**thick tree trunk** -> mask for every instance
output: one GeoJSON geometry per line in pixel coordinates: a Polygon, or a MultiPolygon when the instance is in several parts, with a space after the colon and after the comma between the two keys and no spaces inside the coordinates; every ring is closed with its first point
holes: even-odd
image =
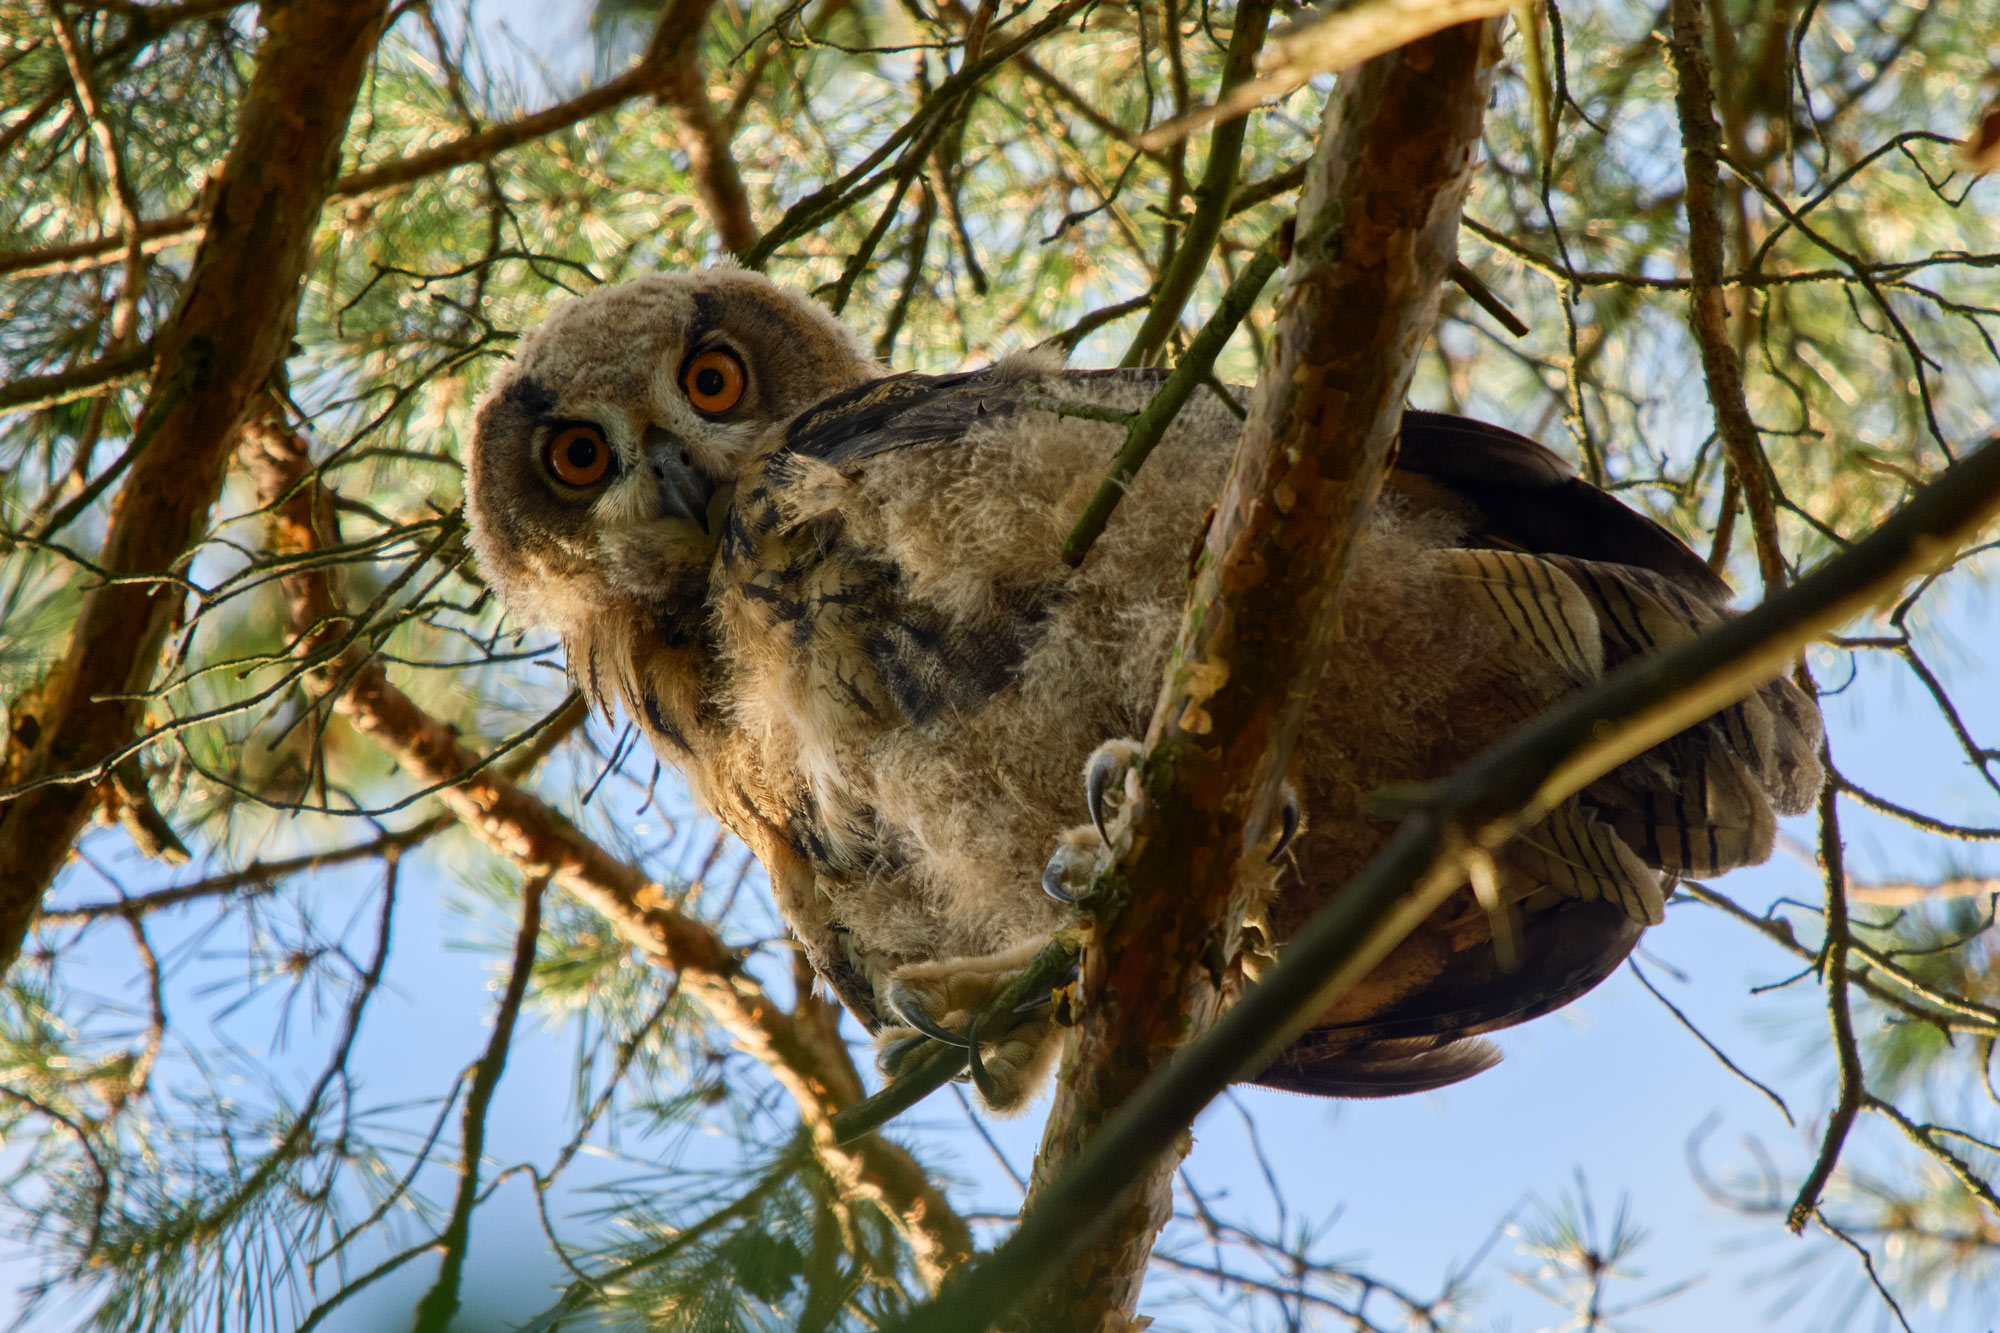
{"type": "Polygon", "coordinates": [[[267,33],[239,113],[239,130],[217,183],[207,226],[179,307],[156,341],[158,356],[151,390],[133,435],[137,456],[116,505],[98,563],[114,579],[88,592],[66,653],[38,684],[8,703],[9,745],[0,770],[0,790],[14,793],[0,805],[0,975],[13,964],[43,895],[97,803],[96,784],[137,737],[163,646],[186,611],[185,560],[203,534],[223,481],[238,421],[283,363],[293,333],[303,274],[324,200],[338,170],[340,146],[386,15],[387,0],[299,0],[265,7],[262,17],[267,33]]]}
{"type": "MultiPolygon", "coordinates": [[[[1029,1204],[1064,1171],[1101,1123],[1180,1047],[1211,1023],[1221,998],[1216,960],[1233,957],[1247,893],[1239,865],[1263,839],[1307,701],[1339,636],[1339,585],[1385,472],[1411,375],[1435,321],[1440,285],[1455,256],[1459,212],[1470,181],[1498,46],[1495,27],[1485,22],[1449,29],[1349,72],[1330,103],[1308,177],[1275,347],[1215,518],[1149,736],[1143,776],[1149,802],[1084,966],[1084,1018],[1074,1056],[1060,1081],[1029,1204]]],[[[1170,1182],[1179,1154],[1131,1164],[1134,1183],[1110,1228],[1036,1300],[1028,1321],[1035,1328],[1122,1329],[1131,1316],[1154,1237],[1170,1212],[1170,1182]]]]}

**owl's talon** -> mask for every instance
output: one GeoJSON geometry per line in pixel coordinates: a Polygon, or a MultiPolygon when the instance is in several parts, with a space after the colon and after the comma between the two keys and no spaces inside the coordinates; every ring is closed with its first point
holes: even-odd
{"type": "Polygon", "coordinates": [[[1080,827],[1066,834],[1046,863],[1041,878],[1042,890],[1051,898],[1067,906],[1077,905],[1085,897],[1102,855],[1097,848],[1085,845],[1090,833],[1080,827]]]}
{"type": "Polygon", "coordinates": [[[1045,864],[1041,879],[1041,887],[1047,896],[1065,905],[1076,905],[1079,896],[1069,893],[1063,882],[1063,871],[1066,867],[1061,864],[1061,853],[1060,851],[1045,864]]]}
{"type": "Polygon", "coordinates": [[[1006,1102],[1006,1097],[995,1081],[987,1071],[978,1037],[978,1016],[975,1015],[968,1029],[968,1072],[974,1086],[988,1105],[998,1105],[1006,1102]]]}
{"type": "Polygon", "coordinates": [[[1117,757],[1101,749],[1092,759],[1086,774],[1086,804],[1093,825],[1102,843],[1108,847],[1110,842],[1103,806],[1105,790],[1113,774],[1120,769],[1117,757]]]}
{"type": "Polygon", "coordinates": [[[893,1081],[904,1073],[910,1061],[926,1047],[932,1039],[920,1031],[908,1036],[885,1041],[878,1051],[876,1057],[876,1068],[885,1080],[893,1081]]]}
{"type": "Polygon", "coordinates": [[[1140,743],[1127,739],[1114,739],[1101,745],[1087,763],[1085,788],[1086,804],[1093,825],[1103,846],[1109,848],[1113,845],[1109,827],[1112,821],[1106,814],[1107,795],[1123,800],[1135,794],[1128,790],[1131,771],[1139,761],[1142,751],[1140,743]]]}
{"type": "Polygon", "coordinates": [[[1285,800],[1281,814],[1281,830],[1277,843],[1267,857],[1267,863],[1277,865],[1296,837],[1302,825],[1302,814],[1299,802],[1288,783],[1284,792],[1285,800]]]}
{"type": "Polygon", "coordinates": [[[915,1029],[929,1039],[962,1048],[968,1046],[968,1038],[952,1032],[933,1021],[914,995],[905,988],[892,986],[887,997],[890,1005],[907,1026],[915,1029]]]}

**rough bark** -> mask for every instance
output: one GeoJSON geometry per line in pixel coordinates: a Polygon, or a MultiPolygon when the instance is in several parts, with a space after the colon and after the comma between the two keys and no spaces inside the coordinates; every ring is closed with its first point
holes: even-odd
{"type": "MultiPolygon", "coordinates": [[[[656,33],[653,49],[665,52],[666,63],[660,76],[659,100],[674,111],[697,195],[723,246],[733,254],[746,254],[759,238],[746,190],[730,149],[729,137],[714,112],[706,81],[696,59],[699,26],[697,22],[668,49],[656,33]]],[[[713,0],[697,0],[685,7],[699,9],[704,17],[713,0]]],[[[667,21],[663,19],[660,34],[668,33],[667,21]]]]}
{"type": "MultiPolygon", "coordinates": [[[[236,425],[250,400],[278,370],[291,338],[303,273],[321,208],[337,172],[339,148],[385,17],[386,0],[303,0],[266,8],[265,36],[180,306],[160,334],[152,387],[134,433],[140,449],[113,512],[98,564],[113,577],[167,574],[199,540],[221,486],[236,425]]],[[[0,789],[16,792],[0,806],[0,974],[13,963],[43,893],[68,855],[97,798],[93,787],[113,757],[133,743],[145,708],[136,695],[150,687],[166,638],[179,624],[187,602],[183,585],[173,580],[107,582],[87,593],[66,653],[39,683],[8,704],[9,747],[0,769],[0,789]]]]}
{"type": "MultiPolygon", "coordinates": [[[[444,722],[432,717],[390,681],[382,664],[355,646],[311,670],[307,683],[316,697],[346,681],[331,706],[421,786],[441,786],[437,799],[495,851],[601,913],[639,952],[680,973],[683,992],[698,1000],[740,1048],[763,1063],[794,1099],[829,1171],[853,1197],[870,1199],[895,1220],[912,1248],[920,1275],[932,1288],[973,1250],[969,1230],[911,1155],[877,1135],[847,1146],[836,1143],[831,1117],[864,1093],[828,1003],[805,995],[791,1013],[779,1006],[741,966],[741,957],[706,924],[679,912],[663,886],[602,848],[566,817],[489,766],[473,773],[479,759],[444,722]]],[[[241,458],[267,514],[267,544],[279,554],[299,554],[338,543],[331,494],[318,484],[299,485],[311,469],[304,442],[278,418],[259,413],[244,427],[241,458]]],[[[282,579],[297,656],[311,660],[343,639],[352,622],[334,570],[314,568],[282,579]]]]}
{"type": "MultiPolygon", "coordinates": [[[[1085,1020],[1057,1093],[1028,1205],[1068,1167],[1102,1122],[1180,1047],[1212,1022],[1222,996],[1214,960],[1233,957],[1247,890],[1237,870],[1265,833],[1305,707],[1339,635],[1339,584],[1384,475],[1412,370],[1435,321],[1440,285],[1454,257],[1458,215],[1470,181],[1498,43],[1494,28],[1483,22],[1453,28],[1366,65],[1345,79],[1329,107],[1309,176],[1274,348],[1215,518],[1148,738],[1143,770],[1148,805],[1110,891],[1084,968],[1085,1020]]],[[[1028,1322],[1035,1327],[1118,1328],[1131,1316],[1152,1240],[1168,1213],[1175,1154],[1131,1164],[1134,1182],[1108,1231],[1040,1295],[1028,1322]]]]}

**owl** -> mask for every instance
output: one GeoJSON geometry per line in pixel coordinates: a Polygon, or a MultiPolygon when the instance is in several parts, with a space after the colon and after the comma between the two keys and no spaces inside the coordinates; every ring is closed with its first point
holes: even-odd
{"type": "MultiPolygon", "coordinates": [[[[525,340],[480,401],[467,462],[471,537],[484,577],[515,616],[560,635],[571,674],[595,702],[624,709],[702,804],[758,855],[795,939],[826,986],[878,1040],[891,1072],[923,1037],[966,1043],[972,1019],[1078,911],[1077,892],[1122,834],[1133,742],[1145,731],[1186,595],[1189,566],[1242,426],[1220,385],[1187,403],[1080,568],[1058,552],[1124,435],[1106,413],[1143,407],[1163,372],[1071,370],[1033,354],[957,375],[888,374],[833,316],[748,271],[654,275],[571,299],[525,340]]],[[[1665,529],[1573,476],[1556,456],[1523,437],[1468,419],[1408,411],[1396,460],[1344,590],[1344,632],[1309,708],[1237,969],[1251,979],[1388,838],[1373,792],[1437,777],[1629,657],[1683,640],[1727,614],[1728,586],[1665,529]]],[[[1493,874],[1461,889],[1258,1078],[1264,1084],[1335,1096],[1383,1096],[1440,1087],[1489,1067],[1498,1054],[1478,1036],[1566,1005],[1617,968],[1681,876],[1710,875],[1769,856],[1778,814],[1805,810],[1821,786],[1817,708],[1782,679],[1595,781],[1498,854],[1493,874]]],[[[1058,1043],[1048,1007],[1032,1010],[978,1062],[988,1104],[1018,1106],[1044,1077],[1058,1043]]]]}

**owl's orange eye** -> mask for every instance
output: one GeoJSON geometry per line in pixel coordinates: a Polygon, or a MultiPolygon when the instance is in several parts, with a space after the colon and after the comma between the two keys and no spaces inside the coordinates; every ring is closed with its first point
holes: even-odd
{"type": "Polygon", "coordinates": [[[742,396],[745,382],[745,373],[741,361],[732,353],[719,349],[712,349],[697,356],[689,363],[684,374],[683,384],[689,400],[696,409],[706,414],[720,414],[735,406],[742,396]]]}
{"type": "Polygon", "coordinates": [[[552,437],[545,448],[545,461],[549,471],[559,480],[573,487],[589,487],[603,479],[610,469],[611,451],[600,429],[587,423],[564,427],[552,437]]]}

